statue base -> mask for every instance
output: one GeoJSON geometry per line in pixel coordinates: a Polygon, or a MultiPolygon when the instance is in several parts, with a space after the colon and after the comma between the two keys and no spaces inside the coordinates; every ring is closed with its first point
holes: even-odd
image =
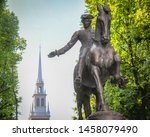
{"type": "Polygon", "coordinates": [[[87,119],[88,120],[125,120],[125,119],[120,113],[113,111],[99,111],[97,112],[96,112],[90,115],[87,119]]]}

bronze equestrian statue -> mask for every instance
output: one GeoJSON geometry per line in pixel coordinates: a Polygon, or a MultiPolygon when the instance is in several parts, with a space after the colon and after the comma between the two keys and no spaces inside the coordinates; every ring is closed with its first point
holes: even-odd
{"type": "Polygon", "coordinates": [[[98,8],[97,6],[98,12],[96,23],[96,28],[95,33],[91,28],[91,21],[93,17],[92,15],[88,14],[84,14],[81,16],[81,20],[84,26],[84,30],[80,30],[75,32],[72,37],[68,44],[59,50],[56,50],[52,52],[47,56],[50,57],[54,57],[54,56],[63,54],[73,47],[78,40],[80,41],[82,45],[80,51],[79,61],[75,67],[74,72],[74,86],[77,96],[77,104],[79,116],[79,119],[83,119],[82,116],[82,105],[84,105],[84,109],[86,117],[86,118],[91,114],[90,99],[90,95],[93,93],[96,97],[96,111],[109,111],[109,109],[105,102],[103,94],[104,86],[105,83],[109,76],[112,76],[112,81],[121,85],[125,82],[124,81],[121,76],[120,73],[120,66],[121,58],[117,55],[116,54],[113,48],[110,43],[110,28],[111,20],[110,9],[108,5],[104,5],[102,9],[99,5],[98,8]]]}

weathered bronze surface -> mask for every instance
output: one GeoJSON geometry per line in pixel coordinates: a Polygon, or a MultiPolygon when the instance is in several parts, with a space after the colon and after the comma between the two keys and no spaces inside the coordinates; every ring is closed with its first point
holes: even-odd
{"type": "Polygon", "coordinates": [[[120,87],[124,84],[124,80],[122,78],[120,74],[120,66],[121,58],[118,56],[113,48],[110,43],[110,28],[111,20],[110,9],[108,5],[106,5],[101,8],[102,7],[98,6],[97,5],[98,13],[96,21],[96,28],[95,32],[91,28],[91,21],[93,17],[92,15],[88,14],[84,14],[81,16],[81,20],[83,24],[84,28],[83,30],[76,31],[73,35],[71,39],[67,44],[67,45],[60,49],[52,52],[47,56],[49,57],[53,57],[57,55],[58,56],[65,53],[66,52],[73,47],[78,40],[80,41],[82,46],[81,45],[80,51],[79,60],[74,70],[74,88],[77,95],[77,104],[79,116],[79,119],[83,119],[82,116],[82,105],[84,106],[84,110],[85,112],[86,118],[91,114],[90,99],[90,95],[93,93],[96,97],[96,111],[109,111],[109,109],[105,102],[103,94],[104,87],[105,83],[109,76],[112,76],[112,82],[115,83],[119,84],[120,87]]]}

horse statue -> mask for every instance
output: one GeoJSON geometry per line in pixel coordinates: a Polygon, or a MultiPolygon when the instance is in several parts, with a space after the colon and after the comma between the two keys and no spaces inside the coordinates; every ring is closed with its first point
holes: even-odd
{"type": "Polygon", "coordinates": [[[74,72],[74,87],[76,94],[79,119],[83,119],[82,114],[82,106],[84,106],[84,109],[86,118],[88,118],[91,113],[90,99],[90,95],[93,94],[96,96],[96,111],[101,111],[105,112],[109,111],[109,109],[105,102],[104,95],[103,96],[105,82],[106,82],[109,77],[112,76],[112,83],[117,83],[120,87],[126,83],[126,81],[120,74],[120,68],[121,58],[118,56],[113,48],[110,43],[110,30],[111,18],[110,9],[108,5],[104,5],[103,7],[97,6],[98,12],[97,18],[96,21],[96,25],[95,36],[93,36],[93,32],[90,28],[92,16],[87,14],[82,16],[82,22],[84,26],[84,30],[80,30],[75,32],[72,37],[70,41],[62,48],[58,50],[53,51],[47,56],[50,58],[61,55],[65,53],[73,47],[79,39],[82,45],[82,46],[80,50],[81,55],[77,64],[75,67],[74,72]],[[81,78],[79,75],[79,71],[80,73],[82,69],[81,78]]]}
{"type": "Polygon", "coordinates": [[[123,80],[121,75],[120,74],[120,68],[121,58],[118,56],[113,48],[110,43],[110,30],[111,18],[110,9],[108,5],[104,5],[103,7],[97,6],[98,12],[96,23],[95,38],[93,39],[94,43],[89,50],[86,56],[85,61],[86,63],[83,70],[82,75],[82,80],[80,86],[76,83],[75,79],[77,74],[78,67],[78,63],[75,67],[74,72],[74,87],[76,94],[79,119],[83,119],[82,114],[82,106],[83,104],[86,118],[91,114],[90,97],[91,94],[94,94],[96,97],[96,111],[109,111],[109,109],[105,102],[104,95],[103,96],[105,82],[106,82],[109,77],[112,76],[112,82],[115,83],[119,84],[119,86],[123,85],[124,84],[124,80],[123,80]]]}

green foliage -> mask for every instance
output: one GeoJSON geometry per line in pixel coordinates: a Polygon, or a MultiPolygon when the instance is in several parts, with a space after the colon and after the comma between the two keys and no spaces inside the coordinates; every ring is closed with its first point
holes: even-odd
{"type": "MultiPolygon", "coordinates": [[[[110,4],[112,18],[111,27],[111,43],[117,52],[117,54],[121,56],[122,60],[121,67],[121,72],[123,76],[127,77],[129,81],[125,88],[123,89],[118,88],[117,86],[111,85],[110,81],[107,81],[105,88],[105,95],[106,101],[109,106],[111,110],[119,111],[128,119],[150,119],[150,61],[150,14],[149,16],[150,10],[150,0],[107,0],[106,4],[110,4]]],[[[93,28],[95,27],[95,23],[96,19],[97,11],[96,5],[99,4],[103,7],[105,0],[102,1],[98,0],[85,0],[87,11],[91,14],[95,16],[93,23],[93,28]]],[[[91,100],[92,108],[95,101],[91,100]]]]}
{"type": "Polygon", "coordinates": [[[3,0],[0,3],[1,10],[0,13],[0,119],[17,119],[18,117],[18,106],[21,101],[21,99],[22,98],[18,97],[18,83],[17,64],[20,60],[21,62],[21,56],[26,46],[26,41],[22,38],[19,37],[18,32],[18,20],[14,13],[10,13],[9,10],[6,9],[6,2],[3,0]]]}
{"type": "Polygon", "coordinates": [[[111,84],[110,80],[109,79],[106,83],[104,90],[105,90],[105,99],[110,110],[116,111],[121,113],[122,114],[128,119],[136,119],[135,112],[134,110],[139,108],[138,107],[141,105],[141,101],[140,98],[137,98],[137,95],[135,91],[128,87],[121,89],[117,86],[111,84]]]}

